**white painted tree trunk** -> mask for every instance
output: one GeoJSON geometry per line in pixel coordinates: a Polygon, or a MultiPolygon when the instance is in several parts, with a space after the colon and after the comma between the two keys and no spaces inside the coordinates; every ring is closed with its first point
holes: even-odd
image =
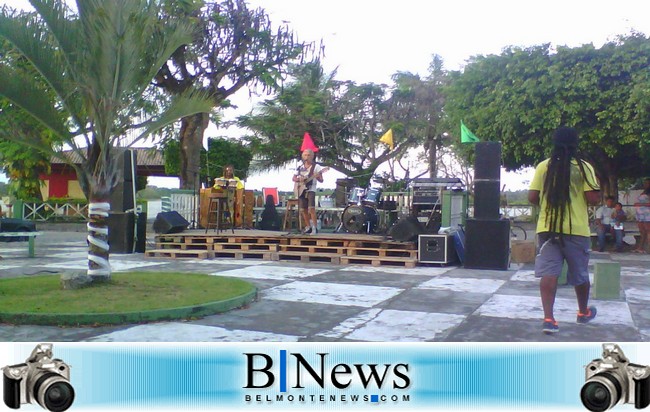
{"type": "Polygon", "coordinates": [[[87,238],[88,242],[88,269],[87,273],[93,282],[102,282],[110,280],[111,274],[111,269],[109,261],[108,227],[107,220],[109,215],[110,205],[108,202],[89,202],[89,223],[87,224],[88,234],[87,238]]]}

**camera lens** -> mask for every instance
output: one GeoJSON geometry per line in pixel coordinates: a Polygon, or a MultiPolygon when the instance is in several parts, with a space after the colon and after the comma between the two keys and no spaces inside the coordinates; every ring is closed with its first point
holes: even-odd
{"type": "Polygon", "coordinates": [[[596,412],[602,412],[608,410],[618,403],[621,398],[621,386],[616,378],[606,373],[593,375],[583,386],[580,394],[581,400],[584,406],[591,411],[596,412]]]}
{"type": "Polygon", "coordinates": [[[51,411],[64,411],[70,407],[74,399],[74,391],[71,385],[66,382],[58,382],[51,385],[45,392],[44,397],[45,408],[51,411]]]}
{"type": "Polygon", "coordinates": [[[68,409],[72,404],[74,400],[74,390],[70,383],[62,376],[54,373],[46,373],[38,379],[34,386],[34,396],[38,403],[44,408],[53,412],[62,412],[68,409]]]}

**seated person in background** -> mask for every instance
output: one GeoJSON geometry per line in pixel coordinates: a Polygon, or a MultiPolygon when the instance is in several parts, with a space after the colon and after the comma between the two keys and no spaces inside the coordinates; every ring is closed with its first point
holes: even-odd
{"type": "Polygon", "coordinates": [[[270,230],[279,231],[281,226],[280,219],[277,212],[275,205],[275,200],[273,195],[267,195],[265,204],[264,209],[261,215],[261,221],[259,224],[260,230],[270,230]]]}
{"type": "Polygon", "coordinates": [[[618,251],[622,250],[622,241],[623,235],[622,230],[614,230],[613,227],[614,220],[612,217],[615,213],[614,205],[615,201],[614,196],[606,196],[605,205],[598,208],[595,215],[596,230],[598,241],[598,248],[599,252],[603,252],[605,248],[605,237],[607,233],[611,233],[615,237],[616,249],[618,251]]]}
{"type": "MultiPolygon", "coordinates": [[[[624,227],[623,222],[627,220],[627,216],[623,208],[623,203],[617,202],[614,207],[614,211],[612,214],[612,224],[615,238],[621,237],[622,239],[624,236],[624,227]]],[[[621,253],[622,248],[617,247],[616,251],[621,253]]]]}

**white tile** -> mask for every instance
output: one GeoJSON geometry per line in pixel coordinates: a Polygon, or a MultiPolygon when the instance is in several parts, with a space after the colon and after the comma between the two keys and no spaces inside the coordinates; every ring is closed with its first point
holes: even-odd
{"type": "Polygon", "coordinates": [[[283,285],[277,286],[261,292],[262,299],[267,299],[296,302],[302,302],[350,306],[371,307],[376,305],[399,294],[403,290],[397,288],[373,286],[340,284],[336,284],[316,282],[307,282],[297,281],[283,285]]]}
{"type": "Polygon", "coordinates": [[[632,267],[621,267],[621,276],[643,277],[648,277],[650,274],[650,268],[632,267]]]}
{"type": "Polygon", "coordinates": [[[374,309],[364,312],[358,316],[347,320],[332,330],[321,335],[326,337],[341,338],[364,341],[389,342],[416,342],[433,340],[439,334],[459,325],[464,320],[466,316],[452,314],[430,313],[424,312],[374,309]]]}
{"type": "Polygon", "coordinates": [[[16,265],[7,265],[0,263],[0,270],[8,270],[13,268],[17,268],[21,266],[16,265]]]}
{"type": "Polygon", "coordinates": [[[438,276],[457,268],[452,266],[448,267],[424,267],[408,268],[386,267],[374,267],[366,265],[350,265],[344,266],[339,269],[341,271],[369,272],[370,273],[383,273],[413,275],[418,276],[438,276]]]}
{"type": "Polygon", "coordinates": [[[650,289],[640,289],[632,287],[625,289],[625,293],[626,301],[630,303],[635,303],[646,304],[650,303],[650,289]]]}
{"type": "MultiPolygon", "coordinates": [[[[163,265],[169,264],[169,262],[136,261],[121,261],[117,259],[109,259],[112,272],[129,271],[135,269],[152,266],[163,265]]],[[[72,270],[83,270],[88,268],[88,261],[84,259],[76,261],[68,262],[53,263],[42,265],[42,267],[72,270]]]]}
{"type": "Polygon", "coordinates": [[[330,271],[333,269],[323,269],[282,266],[275,266],[268,265],[260,267],[249,267],[229,270],[210,273],[211,275],[226,276],[230,277],[247,278],[273,280],[288,280],[299,279],[325,273],[330,271]]]}
{"type": "Polygon", "coordinates": [[[87,250],[82,250],[78,251],[61,253],[57,253],[51,254],[53,253],[49,252],[45,255],[45,257],[50,258],[56,258],[73,259],[77,259],[85,257],[88,253],[87,250]]]}
{"type": "Polygon", "coordinates": [[[351,333],[356,329],[376,318],[382,311],[382,309],[375,308],[366,310],[360,313],[356,317],[349,318],[329,331],[317,334],[319,336],[330,338],[341,338],[351,333]]]}
{"type": "Polygon", "coordinates": [[[449,290],[457,292],[476,293],[494,293],[506,282],[502,280],[492,279],[464,278],[452,277],[438,277],[425,282],[417,286],[416,289],[426,289],[449,290]]]}
{"type": "Polygon", "coordinates": [[[185,261],[193,264],[199,264],[207,266],[226,266],[230,265],[243,266],[252,266],[272,264],[272,261],[268,261],[245,259],[218,259],[189,259],[185,261]]]}
{"type": "Polygon", "coordinates": [[[540,279],[535,277],[535,271],[533,270],[519,270],[512,276],[510,280],[513,281],[537,282],[540,281],[538,280],[540,279]]]}
{"type": "Polygon", "coordinates": [[[253,331],[239,330],[228,330],[222,327],[176,323],[159,323],[140,325],[114,332],[97,336],[87,340],[95,342],[296,342],[302,336],[295,336],[253,331]]]}
{"type": "MultiPolygon", "coordinates": [[[[527,296],[501,295],[495,294],[477,310],[475,314],[486,316],[515,319],[543,319],[543,314],[540,296],[527,296]]],[[[590,323],[635,326],[628,306],[625,302],[613,301],[601,301],[592,299],[589,304],[597,306],[598,316],[590,323]]],[[[555,319],[559,322],[567,322],[576,323],[577,305],[576,299],[556,298],[554,308],[555,319]]]]}
{"type": "Polygon", "coordinates": [[[650,254],[624,253],[622,254],[612,254],[612,260],[617,261],[641,261],[650,262],[650,254]]]}

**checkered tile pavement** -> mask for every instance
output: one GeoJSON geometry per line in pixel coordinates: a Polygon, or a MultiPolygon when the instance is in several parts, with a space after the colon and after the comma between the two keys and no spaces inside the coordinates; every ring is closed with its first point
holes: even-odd
{"type": "MultiPolygon", "coordinates": [[[[576,304],[573,288],[559,287],[556,303],[556,317],[560,324],[560,333],[549,337],[541,333],[542,313],[537,281],[530,266],[513,265],[509,271],[470,270],[459,267],[425,267],[410,268],[328,265],[221,259],[211,260],[183,260],[145,259],[140,255],[111,255],[111,264],[115,272],[137,269],[147,271],[183,271],[241,278],[253,282],[259,289],[258,300],[245,308],[196,320],[89,328],[68,328],[0,325],[0,341],[201,341],[205,342],[246,341],[410,341],[641,341],[650,338],[650,259],[640,256],[593,253],[592,262],[618,260],[623,266],[621,276],[623,293],[621,299],[605,301],[591,300],[598,308],[599,316],[589,325],[575,324],[576,304]]],[[[69,241],[37,249],[37,259],[27,259],[24,244],[0,244],[0,277],[53,273],[58,270],[83,270],[86,266],[84,242],[69,241]]]]}

